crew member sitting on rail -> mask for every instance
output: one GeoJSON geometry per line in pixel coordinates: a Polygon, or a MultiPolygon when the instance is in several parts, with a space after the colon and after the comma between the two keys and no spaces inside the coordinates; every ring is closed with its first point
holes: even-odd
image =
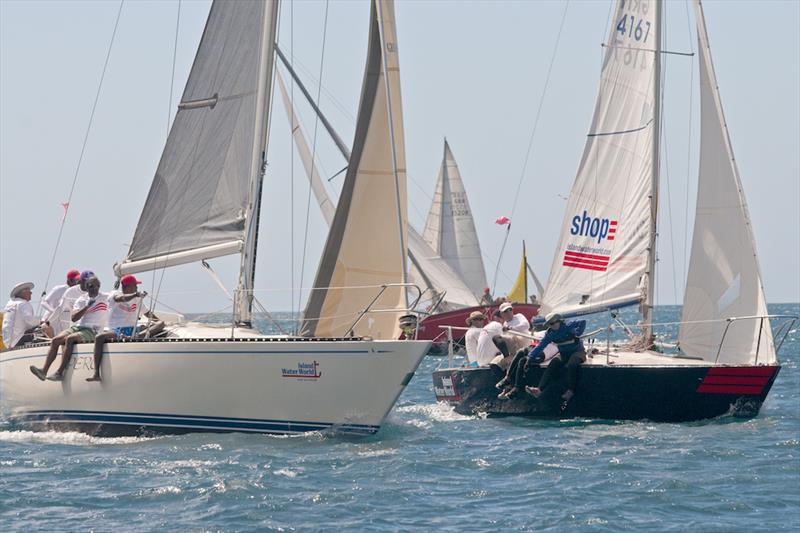
{"type": "Polygon", "coordinates": [[[52,339],[49,351],[43,368],[39,369],[35,365],[30,366],[30,371],[41,380],[48,379],[55,381],[61,381],[65,370],[70,361],[75,344],[85,342],[93,342],[97,334],[107,323],[109,308],[108,304],[109,294],[99,292],[100,282],[96,277],[92,276],[85,280],[83,284],[87,292],[80,296],[75,302],[71,318],[76,324],[52,339]],[[64,345],[62,360],[58,370],[52,376],[47,376],[47,372],[57,355],[58,347],[64,345]]]}
{"type": "Polygon", "coordinates": [[[552,359],[542,375],[538,387],[525,386],[525,390],[530,394],[538,398],[546,388],[555,375],[561,372],[562,368],[566,366],[568,386],[562,397],[566,403],[574,396],[576,388],[578,367],[586,360],[586,352],[580,337],[584,332],[586,325],[586,320],[580,320],[564,323],[558,313],[551,313],[546,316],[545,325],[548,329],[542,341],[529,353],[527,364],[535,364],[544,353],[545,348],[554,342],[558,346],[559,354],[552,359]]]}
{"type": "Polygon", "coordinates": [[[466,355],[468,363],[477,362],[478,344],[479,338],[486,321],[486,317],[481,311],[473,311],[466,320],[466,322],[469,327],[465,335],[465,341],[466,355]]]}
{"type": "MultiPolygon", "coordinates": [[[[109,302],[111,309],[108,327],[101,333],[96,336],[94,346],[94,374],[85,381],[101,381],[100,370],[103,354],[104,344],[110,340],[121,338],[130,338],[134,337],[139,314],[143,308],[142,300],[148,292],[139,292],[137,285],[141,283],[132,274],[121,277],[121,290],[112,291],[109,295],[109,302]]],[[[143,315],[156,318],[149,310],[145,310],[143,315]]]]}
{"type": "Polygon", "coordinates": [[[24,282],[14,286],[10,293],[10,299],[3,310],[2,333],[3,342],[8,349],[34,340],[33,330],[40,325],[40,321],[37,317],[30,302],[34,285],[32,282],[24,282]]]}
{"type": "Polygon", "coordinates": [[[477,355],[476,360],[479,366],[486,366],[490,364],[495,357],[500,353],[507,357],[509,353],[506,342],[503,338],[503,320],[499,310],[495,310],[493,314],[492,321],[485,325],[481,331],[478,341],[477,355]]]}
{"type": "Polygon", "coordinates": [[[61,313],[61,323],[63,326],[61,330],[54,328],[54,334],[58,336],[72,325],[72,314],[74,305],[79,297],[86,293],[85,284],[88,279],[95,275],[92,271],[87,270],[81,272],[77,284],[70,287],[64,292],[59,303],[57,312],[61,313]]]}
{"type": "MultiPolygon", "coordinates": [[[[527,318],[521,313],[514,313],[512,304],[507,302],[502,304],[499,308],[502,317],[504,321],[503,332],[514,331],[528,335],[530,328],[530,324],[527,318]]],[[[503,336],[506,340],[509,348],[509,353],[514,353],[528,345],[530,341],[524,337],[511,334],[507,334],[503,336]]]]}
{"type": "Polygon", "coordinates": [[[47,325],[43,328],[47,336],[51,338],[70,326],[69,315],[62,312],[60,305],[64,294],[69,288],[79,284],[80,278],[80,272],[75,269],[70,269],[66,276],[66,283],[54,286],[41,301],[41,305],[45,310],[42,319],[47,325]]]}

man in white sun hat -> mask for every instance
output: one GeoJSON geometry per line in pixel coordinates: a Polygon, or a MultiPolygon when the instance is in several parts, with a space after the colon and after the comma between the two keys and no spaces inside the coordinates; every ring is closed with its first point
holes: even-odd
{"type": "Polygon", "coordinates": [[[5,346],[11,348],[34,340],[33,331],[41,322],[34,312],[33,306],[30,302],[34,285],[32,282],[23,282],[14,286],[10,293],[10,299],[3,310],[2,336],[5,346]]]}

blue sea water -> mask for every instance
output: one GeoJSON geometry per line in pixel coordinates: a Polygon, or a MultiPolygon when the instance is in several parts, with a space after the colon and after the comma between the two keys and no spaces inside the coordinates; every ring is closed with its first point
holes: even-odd
{"type": "MultiPolygon", "coordinates": [[[[800,530],[800,328],[794,327],[780,353],[783,368],[759,416],[745,420],[729,417],[687,424],[658,424],[645,421],[490,419],[461,416],[434,400],[430,374],[444,360],[427,356],[382,429],[374,437],[358,438],[315,434],[287,437],[240,434],[197,434],[151,438],[97,438],[75,433],[30,433],[0,420],[0,531],[135,531],[374,530],[461,530],[609,531],[630,530],[680,531],[765,531],[800,530]]],[[[769,306],[772,313],[800,314],[800,303],[769,306]]],[[[661,307],[656,320],[668,321],[678,318],[679,308],[661,307]]]]}

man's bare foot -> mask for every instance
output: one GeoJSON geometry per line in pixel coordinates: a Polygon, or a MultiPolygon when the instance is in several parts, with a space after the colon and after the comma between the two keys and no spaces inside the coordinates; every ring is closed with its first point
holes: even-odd
{"type": "Polygon", "coordinates": [[[39,380],[44,381],[46,377],[46,376],[43,370],[31,365],[29,368],[30,370],[39,380]]]}
{"type": "Polygon", "coordinates": [[[101,377],[98,375],[94,375],[94,376],[87,378],[86,379],[87,382],[99,382],[101,381],[101,377]]]}
{"type": "Polygon", "coordinates": [[[63,374],[57,372],[53,374],[46,377],[47,380],[54,381],[63,381],[63,374]]]}
{"type": "Polygon", "coordinates": [[[526,386],[525,388],[526,392],[536,398],[540,397],[542,391],[537,387],[526,386]]]}

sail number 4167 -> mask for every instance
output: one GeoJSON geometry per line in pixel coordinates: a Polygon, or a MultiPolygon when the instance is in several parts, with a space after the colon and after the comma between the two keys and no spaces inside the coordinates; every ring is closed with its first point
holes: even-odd
{"type": "Polygon", "coordinates": [[[632,15],[623,15],[616,27],[616,31],[620,33],[624,37],[631,37],[638,41],[646,42],[650,32],[651,23],[640,18],[637,24],[637,19],[632,15]]]}

